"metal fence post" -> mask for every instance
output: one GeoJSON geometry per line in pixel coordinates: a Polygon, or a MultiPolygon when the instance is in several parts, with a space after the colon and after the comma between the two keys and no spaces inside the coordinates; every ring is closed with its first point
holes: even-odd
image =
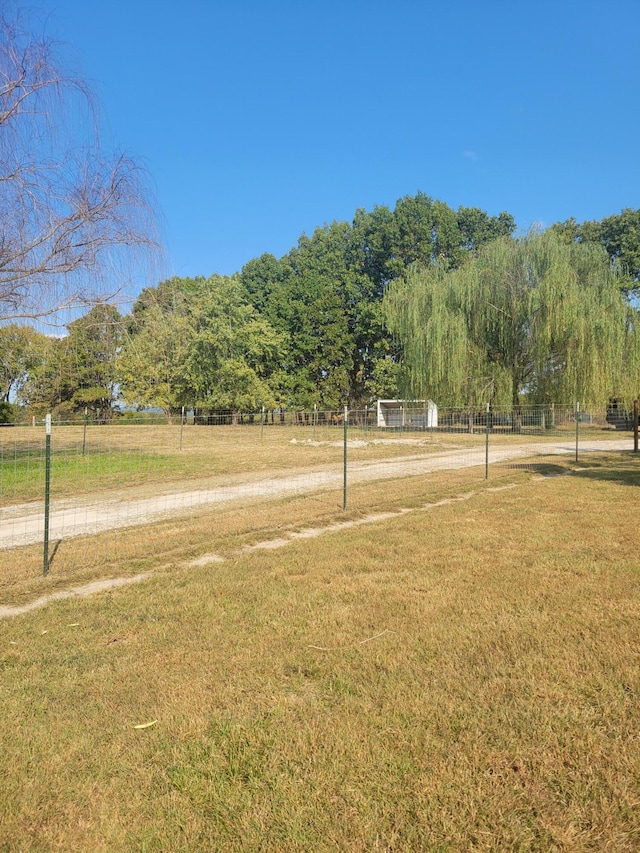
{"type": "Polygon", "coordinates": [[[343,455],[343,511],[345,511],[347,506],[347,446],[348,424],[348,409],[346,404],[344,407],[344,439],[343,444],[344,448],[343,455]]]}
{"type": "Polygon", "coordinates": [[[45,497],[44,520],[43,577],[47,575],[49,568],[49,527],[50,505],[50,468],[51,446],[51,415],[47,414],[45,420],[45,431],[46,435],[45,442],[45,497]]]}
{"type": "Polygon", "coordinates": [[[489,427],[490,409],[490,405],[488,402],[486,405],[486,426],[485,433],[486,431],[485,452],[485,479],[489,479],[489,427]]]}
{"type": "Polygon", "coordinates": [[[639,426],[639,403],[638,399],[635,399],[633,405],[633,419],[634,428],[633,426],[634,434],[634,452],[637,453],[638,452],[639,426]]]}
{"type": "Polygon", "coordinates": [[[577,401],[575,410],[576,414],[576,444],[575,459],[576,463],[578,462],[579,452],[579,435],[580,413],[580,403],[577,401]]]}
{"type": "Polygon", "coordinates": [[[86,435],[87,427],[88,413],[88,409],[89,408],[85,407],[84,412],[84,420],[83,435],[82,456],[85,457],[86,443],[86,435]]]}

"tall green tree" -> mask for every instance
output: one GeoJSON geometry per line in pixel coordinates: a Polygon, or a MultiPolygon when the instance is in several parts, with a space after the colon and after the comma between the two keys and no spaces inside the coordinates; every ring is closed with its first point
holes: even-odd
{"type": "Polygon", "coordinates": [[[372,344],[371,324],[374,319],[371,280],[348,260],[351,247],[351,228],[347,222],[335,222],[330,225],[316,229],[311,237],[303,236],[286,258],[287,272],[282,285],[284,297],[280,302],[281,327],[288,334],[287,367],[295,394],[291,404],[307,408],[315,404],[322,408],[335,409],[347,402],[354,404],[358,398],[369,359],[367,348],[372,344]]]}
{"type": "Polygon", "coordinates": [[[283,283],[290,271],[288,265],[271,254],[267,253],[249,261],[242,269],[240,278],[248,302],[273,324],[277,325],[283,313],[283,301],[286,297],[283,287],[283,283]]]}
{"type": "Polygon", "coordinates": [[[300,238],[295,249],[279,260],[267,254],[250,262],[242,269],[241,279],[249,300],[287,339],[286,356],[280,375],[281,395],[291,406],[336,408],[347,402],[352,406],[366,405],[384,389],[386,394],[398,395],[394,385],[401,373],[397,360],[397,348],[385,325],[381,307],[383,295],[390,282],[404,274],[413,262],[455,268],[485,243],[514,230],[513,218],[504,213],[495,218],[476,208],[461,208],[456,211],[422,193],[397,200],[394,210],[378,205],[372,211],[358,210],[352,223],[334,222],[300,238]]]}
{"type": "Polygon", "coordinates": [[[621,285],[629,295],[638,295],[640,290],[640,209],[625,208],[621,213],[603,219],[578,223],[574,218],[552,225],[552,230],[567,242],[595,242],[603,246],[612,262],[622,274],[621,285]]]}
{"type": "Polygon", "coordinates": [[[226,410],[231,412],[234,422],[240,412],[255,412],[262,406],[273,409],[278,403],[275,385],[271,383],[272,376],[278,371],[283,352],[284,337],[246,301],[242,285],[237,277],[210,276],[190,306],[190,318],[193,336],[185,367],[197,408],[207,410],[226,410]]]}
{"type": "Polygon", "coordinates": [[[423,265],[437,262],[446,267],[455,267],[460,264],[463,254],[460,244],[460,237],[456,214],[446,203],[435,201],[425,194],[420,192],[413,197],[409,196],[399,199],[393,212],[398,234],[396,248],[396,274],[402,274],[407,267],[416,262],[423,265]]]}
{"type": "Polygon", "coordinates": [[[73,376],[72,363],[69,354],[67,337],[42,335],[34,340],[33,350],[28,375],[18,390],[17,397],[19,403],[27,407],[30,413],[40,415],[51,412],[55,417],[68,418],[73,415],[73,407],[70,402],[76,386],[73,376]]]}
{"type": "Polygon", "coordinates": [[[123,338],[123,318],[114,306],[106,304],[98,304],[86,314],[68,325],[68,336],[65,342],[70,363],[71,385],[73,390],[70,400],[75,412],[89,407],[100,420],[110,420],[113,414],[113,407],[117,397],[117,382],[116,363],[123,338]]]}
{"type": "Polygon", "coordinates": [[[42,335],[31,327],[17,324],[11,324],[0,327],[0,401],[7,402],[16,397],[21,387],[28,378],[29,372],[38,362],[38,352],[37,341],[42,335]]]}
{"type": "Polygon", "coordinates": [[[194,329],[190,321],[188,291],[195,288],[196,284],[191,280],[170,279],[159,284],[157,288],[146,288],[140,295],[127,322],[127,333],[123,343],[117,366],[117,375],[123,400],[130,406],[161,409],[170,424],[173,417],[183,407],[194,405],[193,395],[186,373],[186,365],[193,339],[194,329]]]}
{"type": "Polygon", "coordinates": [[[353,223],[353,240],[355,248],[353,259],[374,282],[378,296],[382,297],[384,288],[390,281],[403,276],[413,263],[428,265],[437,264],[446,268],[457,268],[472,253],[491,240],[512,234],[515,229],[514,218],[505,211],[495,218],[478,208],[460,207],[456,212],[445,203],[434,199],[419,191],[415,196],[406,196],[398,200],[393,211],[383,206],[377,206],[371,212],[357,210],[353,223]]]}
{"type": "Polygon", "coordinates": [[[28,381],[31,371],[38,366],[45,339],[43,335],[29,326],[12,324],[0,327],[0,423],[13,422],[18,416],[22,390],[28,381]]]}
{"type": "Polygon", "coordinates": [[[512,235],[515,230],[515,221],[512,215],[505,211],[501,212],[497,217],[491,217],[484,211],[478,208],[459,207],[456,213],[460,243],[460,247],[467,252],[474,252],[489,242],[500,237],[512,235]]]}
{"type": "Polygon", "coordinates": [[[442,266],[413,267],[404,279],[391,285],[384,305],[389,326],[402,345],[412,395],[429,396],[444,405],[465,405],[483,402],[518,405],[523,399],[533,403],[556,400],[581,401],[587,404],[605,403],[610,396],[629,396],[638,390],[640,355],[637,314],[621,293],[621,277],[612,266],[603,248],[593,243],[567,243],[551,232],[514,239],[504,238],[489,243],[459,269],[448,271],[442,266]]]}
{"type": "Polygon", "coordinates": [[[83,316],[68,324],[66,335],[58,337],[42,336],[34,339],[28,376],[19,392],[19,398],[37,412],[48,411],[58,417],[67,418],[88,408],[101,420],[110,420],[117,395],[116,363],[122,338],[122,317],[114,306],[100,303],[83,316]]]}
{"type": "Polygon", "coordinates": [[[161,408],[169,420],[183,407],[193,407],[203,411],[230,411],[235,418],[239,412],[255,411],[263,405],[271,409],[278,404],[278,382],[273,379],[280,369],[284,339],[249,302],[238,277],[213,276],[206,278],[173,278],[143,292],[134,306],[129,323],[129,332],[119,360],[119,377],[123,398],[131,405],[161,408]]]}

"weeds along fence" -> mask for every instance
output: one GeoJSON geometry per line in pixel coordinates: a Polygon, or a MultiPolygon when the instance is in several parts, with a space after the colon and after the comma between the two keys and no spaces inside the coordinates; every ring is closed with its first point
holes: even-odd
{"type": "Polygon", "coordinates": [[[625,413],[584,412],[575,404],[509,410],[453,409],[390,403],[377,409],[350,411],[267,412],[180,417],[170,424],[155,418],[118,417],[105,424],[86,419],[75,423],[52,422],[49,434],[44,421],[0,427],[0,583],[3,564],[10,563],[16,570],[47,573],[50,567],[99,560],[116,562],[124,558],[143,562],[158,549],[188,548],[193,530],[193,551],[201,550],[205,535],[240,539],[249,531],[242,521],[248,507],[264,529],[328,517],[343,509],[361,510],[379,502],[402,482],[418,482],[428,491],[429,478],[442,471],[475,467],[479,479],[490,476],[490,467],[542,455],[586,453],[595,450],[633,448],[629,419],[625,413]],[[293,502],[304,496],[304,512],[293,502]]]}

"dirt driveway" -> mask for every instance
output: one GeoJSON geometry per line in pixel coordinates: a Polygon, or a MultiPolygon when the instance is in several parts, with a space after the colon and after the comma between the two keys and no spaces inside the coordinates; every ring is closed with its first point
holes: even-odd
{"type": "MultiPolygon", "coordinates": [[[[203,489],[185,489],[132,500],[125,497],[109,498],[102,494],[91,497],[53,501],[49,524],[50,540],[64,539],[84,534],[145,524],[205,505],[226,504],[234,501],[260,500],[290,495],[342,489],[343,465],[333,466],[294,474],[280,472],[266,477],[203,489]]],[[[349,463],[348,484],[386,480],[410,476],[421,476],[438,471],[485,465],[485,448],[477,447],[437,453],[418,453],[400,458],[349,463]]],[[[20,504],[1,508],[0,550],[43,541],[44,515],[41,504],[20,504]]],[[[490,452],[490,464],[545,455],[566,455],[575,453],[575,442],[564,440],[511,445],[492,445],[490,452]]],[[[615,451],[631,449],[628,439],[581,441],[580,453],[599,451],[615,451]]]]}

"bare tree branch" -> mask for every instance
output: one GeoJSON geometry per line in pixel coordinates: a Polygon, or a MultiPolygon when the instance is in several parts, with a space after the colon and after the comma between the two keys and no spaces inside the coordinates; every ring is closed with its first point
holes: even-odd
{"type": "Polygon", "coordinates": [[[146,170],[127,154],[106,152],[100,143],[95,100],[84,80],[65,71],[53,40],[33,35],[21,16],[11,19],[0,16],[0,321],[51,316],[60,310],[91,303],[135,280],[142,285],[159,252],[153,197],[146,170]]]}

